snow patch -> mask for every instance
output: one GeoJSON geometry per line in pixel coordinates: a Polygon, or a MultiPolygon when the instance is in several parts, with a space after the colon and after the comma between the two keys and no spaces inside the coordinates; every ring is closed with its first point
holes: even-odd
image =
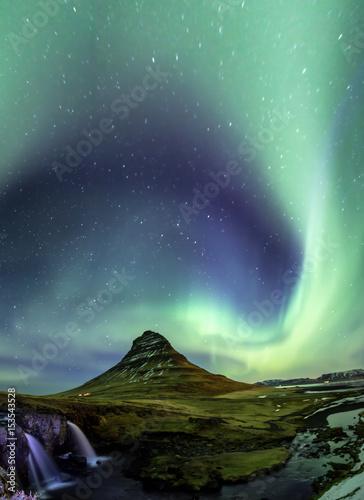
{"type": "Polygon", "coordinates": [[[350,498],[350,500],[363,500],[364,496],[364,491],[363,487],[364,483],[364,472],[363,472],[352,477],[346,479],[337,485],[335,485],[322,496],[321,495],[320,500],[336,500],[340,498],[350,498]]]}

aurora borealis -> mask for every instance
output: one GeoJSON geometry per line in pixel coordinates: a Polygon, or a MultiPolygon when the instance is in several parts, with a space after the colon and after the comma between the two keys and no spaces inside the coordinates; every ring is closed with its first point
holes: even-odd
{"type": "Polygon", "coordinates": [[[0,77],[2,110],[0,183],[1,187],[1,342],[0,391],[14,385],[19,393],[46,394],[75,387],[110,368],[125,355],[134,339],[148,329],[161,333],[191,361],[210,371],[249,383],[270,378],[313,377],[328,372],[364,367],[363,325],[364,269],[364,188],[363,159],[364,6],[352,0],[292,1],[249,0],[238,2],[141,1],[60,1],[36,2],[4,0],[0,5],[1,43],[0,77]]]}

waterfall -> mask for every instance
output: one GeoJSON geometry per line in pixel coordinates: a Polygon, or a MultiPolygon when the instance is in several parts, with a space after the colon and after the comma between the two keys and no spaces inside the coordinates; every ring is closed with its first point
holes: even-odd
{"type": "Polygon", "coordinates": [[[36,485],[38,490],[40,490],[41,486],[53,480],[59,481],[59,471],[51,457],[49,457],[42,445],[36,438],[29,434],[25,433],[30,448],[29,463],[33,481],[36,485]]]}
{"type": "Polygon", "coordinates": [[[69,421],[67,423],[70,429],[72,440],[74,444],[74,448],[77,454],[85,456],[89,459],[97,458],[97,455],[87,438],[80,428],[75,424],[69,421]]]}

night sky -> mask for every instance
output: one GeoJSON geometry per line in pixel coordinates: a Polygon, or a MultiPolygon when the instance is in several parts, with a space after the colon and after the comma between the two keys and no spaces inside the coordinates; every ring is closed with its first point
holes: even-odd
{"type": "Polygon", "coordinates": [[[21,393],[47,394],[72,388],[111,368],[128,352],[134,339],[148,329],[161,333],[189,360],[210,371],[249,383],[269,378],[317,376],[324,372],[363,368],[364,252],[364,6],[355,0],[295,1],[291,0],[201,1],[55,1],[3,0],[0,6],[1,43],[0,62],[1,109],[0,210],[0,292],[1,391],[13,386],[21,393]]]}

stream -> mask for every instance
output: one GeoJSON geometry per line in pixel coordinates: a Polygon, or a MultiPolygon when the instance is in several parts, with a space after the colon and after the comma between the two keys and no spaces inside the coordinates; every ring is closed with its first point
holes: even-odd
{"type": "MultiPolygon", "coordinates": [[[[358,439],[352,427],[359,422],[359,415],[364,409],[364,400],[363,396],[342,399],[309,416],[306,420],[309,430],[297,433],[289,448],[292,456],[283,469],[263,476],[256,480],[243,484],[231,486],[224,486],[218,494],[200,495],[200,500],[220,500],[224,499],[235,500],[275,500],[281,499],[308,500],[315,494],[312,484],[314,480],[326,474],[329,470],[333,470],[329,463],[348,464],[352,459],[348,452],[351,445],[358,439]],[[344,432],[343,436],[336,437],[332,440],[320,440],[318,435],[320,430],[332,428],[342,427],[344,432]]],[[[361,463],[364,463],[364,445],[360,457],[361,463]]],[[[356,464],[352,470],[354,471],[360,469],[360,464],[356,464]]]]}

